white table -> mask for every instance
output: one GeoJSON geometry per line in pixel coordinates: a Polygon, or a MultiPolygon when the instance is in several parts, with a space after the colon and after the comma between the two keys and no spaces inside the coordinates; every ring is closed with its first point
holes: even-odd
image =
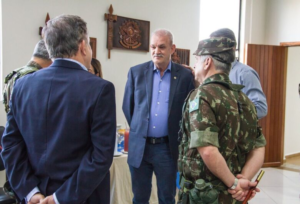
{"type": "MultiPolygon", "coordinates": [[[[127,163],[127,154],[124,154],[118,157],[114,157],[112,165],[110,169],[110,196],[111,204],[132,204],[132,200],[133,196],[131,185],[131,179],[129,167],[127,163]]],[[[150,198],[150,204],[158,204],[157,189],[156,179],[155,175],[153,175],[152,182],[152,190],[150,198]]]]}

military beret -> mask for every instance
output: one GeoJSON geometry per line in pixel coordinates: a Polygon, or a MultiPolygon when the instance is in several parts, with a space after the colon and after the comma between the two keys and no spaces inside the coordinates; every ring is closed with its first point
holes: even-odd
{"type": "Polygon", "coordinates": [[[207,55],[219,53],[227,51],[232,49],[236,46],[236,42],[228,38],[224,37],[210,37],[212,38],[205,39],[200,41],[198,45],[198,49],[192,54],[195,55],[199,56],[202,55],[207,55]]]}

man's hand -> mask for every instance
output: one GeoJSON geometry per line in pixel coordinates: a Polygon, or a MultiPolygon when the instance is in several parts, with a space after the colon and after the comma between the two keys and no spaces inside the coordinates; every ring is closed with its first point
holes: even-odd
{"type": "MultiPolygon", "coordinates": [[[[252,189],[252,194],[249,200],[251,200],[256,194],[256,192],[260,192],[260,189],[256,187],[253,191],[252,189]]],[[[236,177],[239,179],[243,178],[246,179],[248,179],[246,177],[241,174],[238,174],[236,177]]],[[[247,191],[246,195],[248,193],[247,191]]],[[[256,183],[255,181],[254,183],[256,183]]]]}
{"type": "MultiPolygon", "coordinates": [[[[251,187],[255,187],[257,184],[256,182],[252,182],[247,179],[243,178],[243,176],[241,175],[237,175],[237,178],[239,178],[239,181],[236,189],[233,190],[229,189],[228,190],[229,193],[232,194],[232,197],[237,200],[239,201],[243,201],[245,198],[248,192],[251,187]]],[[[260,192],[261,191],[257,188],[256,188],[252,191],[251,200],[256,194],[256,192],[260,192]]]]}
{"type": "Polygon", "coordinates": [[[45,198],[44,195],[40,194],[42,193],[38,193],[34,195],[33,195],[28,203],[29,204],[38,204],[39,203],[45,198]]]}
{"type": "MultiPolygon", "coordinates": [[[[195,78],[195,70],[191,67],[185,64],[181,64],[182,66],[188,69],[192,72],[192,73],[195,78]]],[[[196,88],[199,87],[200,83],[198,81],[194,80],[194,84],[196,88]]]]}
{"type": "Polygon", "coordinates": [[[52,194],[51,196],[48,196],[43,200],[38,204],[55,204],[55,202],[52,194]]]}
{"type": "Polygon", "coordinates": [[[195,71],[194,73],[195,70],[191,67],[185,64],[181,64],[182,66],[190,70],[195,77],[195,71]]]}

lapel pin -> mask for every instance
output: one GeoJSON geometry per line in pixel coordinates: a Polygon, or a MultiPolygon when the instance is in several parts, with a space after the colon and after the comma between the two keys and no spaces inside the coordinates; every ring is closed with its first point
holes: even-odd
{"type": "Polygon", "coordinates": [[[176,80],[177,78],[175,75],[174,79],[176,80]]]}

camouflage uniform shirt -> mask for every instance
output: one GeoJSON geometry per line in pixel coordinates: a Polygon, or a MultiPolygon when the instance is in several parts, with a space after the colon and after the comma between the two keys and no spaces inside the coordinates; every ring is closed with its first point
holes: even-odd
{"type": "Polygon", "coordinates": [[[13,91],[13,87],[15,83],[17,80],[18,79],[30,73],[37,71],[42,68],[40,65],[33,61],[30,61],[26,66],[16,69],[7,75],[4,82],[3,99],[3,105],[4,103],[6,113],[8,113],[9,109],[9,102],[13,91]]]}
{"type": "Polygon", "coordinates": [[[179,149],[179,154],[178,167],[185,179],[194,182],[198,179],[203,179],[207,182],[211,182],[215,188],[220,191],[219,198],[219,203],[223,204],[236,203],[240,203],[233,199],[227,191],[228,187],[215,176],[211,172],[206,166],[196,147],[213,146],[217,147],[224,158],[231,172],[235,175],[240,173],[246,161],[247,153],[256,148],[266,146],[266,141],[258,124],[257,116],[255,107],[245,94],[240,91],[244,86],[236,85],[231,83],[227,74],[221,74],[216,74],[208,78],[196,89],[190,94],[186,100],[183,111],[182,129],[183,137],[179,149]]]}

